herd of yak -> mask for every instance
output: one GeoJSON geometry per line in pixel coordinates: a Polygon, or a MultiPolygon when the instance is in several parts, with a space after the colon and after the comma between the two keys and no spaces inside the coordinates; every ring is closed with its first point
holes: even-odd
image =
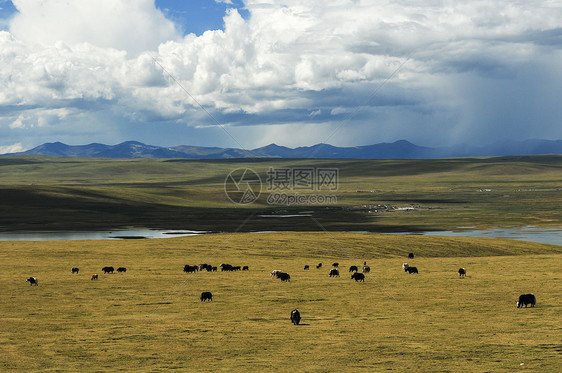
{"type": "MultiPolygon", "coordinates": [[[[365,273],[370,273],[370,268],[364,261],[361,274],[359,269],[356,265],[349,266],[349,272],[353,272],[350,278],[358,282],[365,282],[365,273]]],[[[200,271],[216,272],[219,267],[214,267],[208,264],[201,264],[199,265],[184,265],[184,272],[188,273],[200,271]]],[[[519,297],[517,304],[517,308],[529,305],[533,308],[536,303],[536,299],[534,294],[524,294],[519,297]]],[[[292,278],[289,274],[280,270],[274,270],[270,273],[271,277],[279,279],[283,282],[288,282],[292,278]]],[[[248,266],[234,266],[230,264],[220,264],[221,272],[230,271],[250,270],[248,266]]],[[[290,319],[295,325],[299,325],[301,318],[300,313],[296,308],[291,312],[290,319]]],[[[402,267],[404,271],[410,274],[419,274],[418,268],[409,265],[408,263],[403,263],[402,267]]],[[[329,277],[339,277],[339,262],[334,262],[329,272],[329,277]]],[[[212,292],[202,292],[200,299],[201,301],[212,300],[212,292]]],[[[459,278],[466,278],[466,269],[461,267],[458,271],[459,278]]],[[[409,253],[407,258],[413,259],[415,254],[409,253]]],[[[303,270],[309,270],[311,265],[305,265],[303,270]]],[[[322,268],[323,264],[319,263],[316,267],[318,269],[322,268]]]]}
{"type": "MultiPolygon", "coordinates": [[[[350,266],[349,272],[353,272],[350,279],[363,282],[365,281],[365,273],[370,273],[370,268],[364,261],[361,274],[357,266],[350,266]]],[[[185,265],[183,271],[189,273],[200,271],[217,272],[218,267],[212,266],[208,264],[201,264],[199,265],[185,265]]],[[[517,308],[530,306],[534,307],[536,303],[536,298],[534,294],[521,294],[517,303],[517,308]]],[[[220,264],[221,272],[236,271],[245,271],[249,270],[249,266],[235,266],[228,264],[220,264]]],[[[284,282],[290,281],[290,275],[280,270],[272,270],[271,277],[277,278],[284,282]]],[[[301,318],[300,313],[297,309],[291,310],[290,319],[295,325],[299,325],[301,318]]],[[[419,274],[417,267],[412,267],[407,263],[403,263],[402,267],[404,271],[410,274],[419,274]]],[[[339,263],[335,262],[329,272],[329,277],[339,277],[339,263]]],[[[212,292],[205,291],[201,293],[200,298],[201,302],[207,301],[212,301],[212,292]]],[[[106,274],[115,272],[114,267],[107,266],[102,268],[102,272],[106,274]]],[[[38,286],[38,281],[36,277],[30,277],[25,280],[31,284],[38,286]]],[[[466,268],[459,268],[458,273],[460,278],[466,277],[466,268]]],[[[74,266],[71,270],[71,274],[79,274],[79,268],[74,266]]],[[[128,270],[124,267],[119,267],[116,271],[122,273],[128,270]]],[[[98,274],[93,274],[90,280],[98,280],[98,274]]],[[[410,253],[407,258],[414,259],[414,254],[410,253]]],[[[322,262],[315,266],[318,269],[322,268],[322,262]]],[[[303,270],[309,270],[311,266],[305,265],[303,270]]]]}
{"type": "MultiPolygon", "coordinates": [[[[107,274],[112,273],[114,273],[115,269],[114,267],[110,266],[106,266],[101,269],[103,273],[107,274]]],[[[25,280],[31,284],[29,285],[34,285],[38,286],[38,281],[36,277],[30,277],[25,280]]],[[[79,268],[77,267],[72,267],[71,269],[71,273],[74,274],[79,274],[79,268]]],[[[124,267],[120,267],[115,270],[119,273],[123,273],[127,271],[128,270],[124,267]]],[[[99,278],[98,274],[92,274],[91,279],[92,280],[96,280],[99,278]]]]}

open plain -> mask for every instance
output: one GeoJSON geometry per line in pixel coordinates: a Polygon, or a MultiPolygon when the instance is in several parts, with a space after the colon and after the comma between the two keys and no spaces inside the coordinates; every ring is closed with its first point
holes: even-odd
{"type": "Polygon", "coordinates": [[[356,370],[370,371],[509,372],[516,370],[557,371],[562,355],[562,246],[503,239],[381,234],[372,232],[415,232],[427,230],[510,228],[560,228],[562,224],[562,156],[538,156],[432,160],[273,160],[269,159],[206,161],[147,159],[93,159],[42,157],[0,157],[0,226],[2,231],[33,230],[71,231],[138,227],[211,231],[215,233],[183,238],[96,241],[0,242],[0,371],[233,371],[267,370],[324,372],[356,370]],[[337,203],[329,205],[268,205],[269,191],[263,190],[256,203],[236,206],[224,195],[225,176],[235,168],[251,168],[265,180],[268,169],[330,167],[339,169],[337,203]],[[184,264],[249,265],[249,271],[183,273],[184,264]],[[352,281],[348,268],[366,262],[371,268],[364,283],[352,281]],[[537,307],[516,309],[519,294],[535,293],[537,307]],[[275,268],[291,274],[291,282],[282,282],[269,276],[275,268]],[[288,318],[295,307],[301,312],[301,324],[295,327],[288,318]],[[103,274],[101,267],[127,267],[125,273],[103,274]],[[332,262],[340,262],[340,277],[328,277],[332,262]],[[406,274],[401,267],[405,261],[419,269],[419,274],[406,274]],[[203,291],[212,291],[213,301],[201,302],[199,298],[203,291]],[[38,278],[38,287],[24,281],[31,276],[38,278]],[[466,267],[467,277],[459,279],[458,268],[466,267]],[[78,274],[71,274],[71,267],[81,268],[78,274]],[[290,218],[270,218],[277,215],[294,216],[290,218]]]}
{"type": "Polygon", "coordinates": [[[321,372],[354,370],[381,371],[508,372],[521,369],[536,371],[557,371],[561,358],[562,312],[562,250],[561,246],[497,239],[351,233],[264,233],[214,234],[191,237],[152,240],[40,242],[0,242],[1,286],[0,370],[23,371],[245,371],[263,369],[321,372]],[[249,265],[249,271],[183,273],[183,265],[199,263],[249,265]],[[371,269],[364,283],[352,281],[348,269],[351,264],[361,266],[365,260],[371,269]],[[537,298],[536,308],[515,308],[518,295],[533,292],[537,298]],[[269,276],[275,268],[290,273],[291,282],[282,282],[269,276]],[[290,311],[296,307],[302,315],[301,325],[295,327],[289,320],[290,311]],[[102,266],[127,267],[127,273],[102,274],[102,266]],[[419,274],[408,275],[401,268],[403,261],[419,267],[419,274]],[[340,262],[340,277],[328,278],[332,262],[340,262]],[[213,302],[200,302],[199,297],[204,290],[213,292],[213,302]],[[35,275],[40,285],[31,287],[24,280],[35,275]],[[466,267],[468,278],[459,279],[457,268],[466,267]],[[81,268],[79,274],[70,274],[73,266],[81,268]],[[93,273],[99,274],[99,280],[89,280],[93,273]],[[409,252],[415,253],[415,259],[406,259],[409,252]]]}

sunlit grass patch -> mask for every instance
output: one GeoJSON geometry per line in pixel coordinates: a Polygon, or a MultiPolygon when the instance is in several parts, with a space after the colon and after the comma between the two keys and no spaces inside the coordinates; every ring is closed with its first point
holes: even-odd
{"type": "Polygon", "coordinates": [[[154,240],[39,242],[0,242],[1,321],[0,344],[3,350],[0,368],[21,371],[95,371],[117,369],[132,371],[249,370],[282,368],[291,371],[393,370],[447,371],[510,371],[524,367],[540,371],[556,371],[559,363],[559,335],[562,292],[560,268],[562,249],[558,246],[505,240],[336,233],[266,233],[262,234],[222,234],[154,240]],[[183,273],[183,265],[199,263],[249,265],[250,271],[183,273]],[[351,280],[348,266],[365,262],[372,268],[364,283],[351,280]],[[537,307],[516,309],[518,295],[530,292],[537,296],[537,307]],[[274,268],[291,273],[291,282],[283,283],[269,275],[274,268]],[[126,273],[102,274],[100,269],[107,265],[128,267],[126,273]],[[302,314],[301,326],[294,326],[289,319],[290,311],[296,307],[302,314]],[[328,271],[334,261],[340,262],[340,277],[328,278],[328,271]],[[403,261],[419,267],[419,274],[406,274],[401,267],[403,261]],[[24,281],[29,275],[38,276],[40,286],[32,287],[24,281]],[[200,302],[201,291],[212,291],[213,302],[200,302]],[[467,268],[467,278],[460,280],[457,271],[460,266],[467,268]],[[69,273],[72,266],[81,267],[78,275],[69,273]],[[98,281],[89,280],[92,272],[101,275],[98,281]],[[415,259],[406,259],[407,252],[415,252],[415,259]]]}

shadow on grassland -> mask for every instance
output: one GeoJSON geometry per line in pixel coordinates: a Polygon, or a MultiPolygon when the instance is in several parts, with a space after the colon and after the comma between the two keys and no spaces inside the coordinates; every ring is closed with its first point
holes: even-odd
{"type": "Polygon", "coordinates": [[[300,208],[293,211],[296,217],[275,219],[259,217],[263,214],[270,214],[276,209],[271,207],[241,208],[208,208],[180,206],[157,203],[140,202],[106,195],[100,192],[83,192],[70,195],[62,194],[61,190],[22,188],[0,188],[0,225],[3,230],[30,230],[45,231],[76,230],[87,231],[126,228],[130,227],[164,229],[184,229],[219,232],[286,231],[318,231],[324,228],[329,230],[340,231],[405,232],[421,231],[436,228],[416,226],[395,226],[391,225],[377,226],[372,219],[366,219],[365,214],[336,207],[306,207],[315,219],[310,219],[310,214],[298,216],[300,208]]]}

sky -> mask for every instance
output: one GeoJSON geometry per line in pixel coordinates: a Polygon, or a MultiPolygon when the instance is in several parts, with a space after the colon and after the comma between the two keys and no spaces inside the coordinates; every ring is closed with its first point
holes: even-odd
{"type": "Polygon", "coordinates": [[[0,0],[0,153],[22,151],[47,142],[59,141],[76,146],[95,142],[111,144],[132,140],[160,146],[191,145],[252,149],[273,143],[291,147],[328,143],[337,146],[357,146],[405,139],[424,146],[477,145],[509,140],[540,139],[562,139],[562,2],[558,0],[331,0],[72,0],[0,0]]]}

